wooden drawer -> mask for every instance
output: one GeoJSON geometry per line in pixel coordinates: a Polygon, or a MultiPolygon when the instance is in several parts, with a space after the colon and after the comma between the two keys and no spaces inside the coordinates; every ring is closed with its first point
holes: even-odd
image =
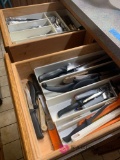
{"type": "Polygon", "coordinates": [[[44,134],[44,139],[40,140],[37,139],[35,133],[31,119],[29,112],[22,85],[22,81],[28,79],[30,74],[33,73],[35,68],[41,66],[47,65],[48,64],[53,63],[71,58],[99,51],[102,49],[95,43],[95,44],[86,45],[78,47],[64,51],[56,52],[48,55],[44,55],[39,57],[13,63],[11,63],[9,56],[6,52],[5,57],[6,66],[10,83],[11,91],[12,91],[12,95],[15,107],[16,115],[18,122],[19,127],[20,129],[21,137],[25,154],[25,158],[29,160],[35,160],[52,159],[56,159],[60,157],[65,158],[63,157],[67,154],[75,152],[74,151],[86,146],[88,144],[102,137],[111,133],[119,128],[120,124],[120,122],[118,122],[112,125],[90,135],[78,141],[70,143],[67,147],[67,151],[63,154],[61,150],[61,148],[57,150],[54,151],[47,131],[44,134]]]}
{"type": "MultiPolygon", "coordinates": [[[[93,40],[89,34],[84,30],[71,31],[69,30],[66,32],[56,34],[54,33],[50,34],[50,36],[42,37],[37,36],[36,38],[32,38],[35,37],[31,34],[37,34],[43,32],[45,31],[43,30],[49,30],[52,26],[52,30],[54,28],[51,24],[49,18],[50,14],[55,12],[55,14],[59,16],[59,15],[70,14],[76,27],[80,26],[80,24],[64,6],[62,3],[58,2],[51,2],[53,3],[48,3],[33,5],[21,7],[18,7],[10,9],[5,9],[0,11],[0,23],[5,47],[7,52],[9,53],[11,61],[15,62],[16,61],[22,60],[35,57],[42,55],[60,51],[79,46],[84,44],[91,43],[93,40]],[[47,26],[46,26],[42,28],[31,29],[27,29],[19,31],[17,31],[18,27],[22,27],[27,24],[20,25],[22,24],[10,26],[9,27],[13,27],[9,29],[6,22],[6,18],[10,17],[14,17],[27,15],[31,15],[32,13],[33,17],[35,17],[42,17],[42,19],[38,21],[40,22],[38,23],[46,23],[42,21],[45,21],[47,18],[47,26]],[[16,42],[10,38],[14,37],[13,38],[13,39],[17,39],[16,42]],[[9,32],[9,30],[14,30],[14,32],[9,32]],[[20,38],[24,36],[23,40],[20,38]],[[25,38],[26,36],[30,38],[25,38]],[[42,14],[44,13],[45,15],[42,14]],[[36,15],[39,14],[41,15],[36,15]]],[[[27,22],[31,24],[28,25],[32,25],[32,22],[27,22]]]]}

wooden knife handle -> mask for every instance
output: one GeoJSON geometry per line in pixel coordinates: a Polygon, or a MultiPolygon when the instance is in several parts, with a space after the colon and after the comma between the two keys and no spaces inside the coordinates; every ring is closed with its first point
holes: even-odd
{"type": "Polygon", "coordinates": [[[39,98],[38,99],[38,103],[40,116],[41,129],[44,131],[47,131],[47,127],[45,118],[45,114],[43,110],[41,102],[39,98]]]}

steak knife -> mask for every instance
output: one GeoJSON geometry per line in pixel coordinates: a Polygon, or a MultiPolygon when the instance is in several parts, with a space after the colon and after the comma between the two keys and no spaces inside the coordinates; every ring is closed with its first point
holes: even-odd
{"type": "Polygon", "coordinates": [[[62,145],[61,141],[60,139],[56,128],[55,125],[52,120],[47,107],[45,101],[45,100],[42,94],[42,91],[34,74],[31,74],[30,76],[32,79],[36,92],[37,95],[39,99],[39,101],[41,104],[45,115],[45,119],[47,126],[48,131],[51,141],[53,145],[53,147],[55,150],[59,149],[62,145]]]}
{"type": "Polygon", "coordinates": [[[97,58],[99,57],[93,57],[96,58],[96,59],[89,62],[80,63],[79,61],[71,63],[67,63],[67,64],[60,68],[58,68],[52,71],[44,73],[44,74],[38,76],[38,78],[39,82],[43,82],[42,81],[51,79],[59,76],[63,74],[67,74],[68,72],[83,71],[87,68],[93,65],[94,64],[98,64],[102,61],[104,60],[108,60],[108,56],[104,55],[104,56],[97,58]]]}
{"type": "Polygon", "coordinates": [[[26,98],[27,100],[30,113],[33,124],[37,138],[40,139],[41,139],[45,136],[43,136],[41,128],[36,115],[36,111],[33,107],[32,101],[31,98],[30,93],[27,87],[25,87],[26,98]]]}

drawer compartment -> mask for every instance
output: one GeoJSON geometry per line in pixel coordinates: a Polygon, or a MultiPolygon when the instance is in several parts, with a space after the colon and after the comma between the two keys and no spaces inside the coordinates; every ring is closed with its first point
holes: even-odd
{"type": "MultiPolygon", "coordinates": [[[[63,52],[58,52],[48,55],[46,55],[31,59],[14,63],[11,63],[8,55],[6,53],[5,55],[5,59],[11,87],[13,99],[15,106],[16,113],[20,130],[22,140],[24,148],[26,152],[26,158],[30,160],[53,159],[55,158],[64,156],[61,151],[61,149],[56,150],[54,151],[47,131],[44,134],[44,139],[40,140],[37,139],[35,133],[31,119],[28,108],[23,88],[23,84],[29,77],[31,73],[34,73],[34,69],[38,67],[40,67],[51,64],[51,63],[55,63],[79,56],[85,55],[95,52],[93,53],[103,50],[96,44],[90,44],[92,45],[87,45],[67,50],[63,52]]],[[[91,142],[105,135],[110,133],[118,128],[119,128],[119,123],[115,123],[115,124],[102,130],[93,134],[88,136],[81,140],[76,142],[72,142],[71,144],[68,144],[68,152],[66,152],[66,154],[78,149],[80,147],[90,143],[91,142]]],[[[61,123],[62,125],[62,120],[58,125],[61,123]]]]}
{"type": "Polygon", "coordinates": [[[69,11],[59,2],[55,2],[51,3],[47,3],[28,6],[20,7],[9,9],[5,9],[0,11],[0,18],[1,24],[0,22],[4,44],[7,52],[9,53],[11,61],[14,62],[23,60],[36,57],[42,55],[56,52],[60,51],[79,46],[84,44],[88,44],[93,42],[93,39],[91,37],[69,11]],[[15,20],[14,23],[10,24],[9,25],[8,20],[12,18],[16,18],[16,17],[19,19],[23,18],[25,20],[16,24],[15,20]],[[59,18],[55,21],[55,23],[51,21],[51,17],[55,17],[59,18]],[[69,17],[72,22],[72,26],[71,23],[70,25],[68,19],[66,22],[66,17],[69,17]],[[65,30],[61,31],[60,27],[61,25],[64,29],[65,27],[65,30]],[[25,18],[28,18],[26,22],[25,18]],[[34,19],[31,22],[30,19],[34,19]],[[60,26],[59,26],[55,26],[59,24],[60,26]],[[76,29],[71,29],[71,28],[75,28],[76,29]],[[37,52],[40,51],[39,53],[37,52]]]}
{"type": "MultiPolygon", "coordinates": [[[[11,61],[15,62],[18,61],[26,60],[27,59],[36,57],[60,51],[64,50],[63,51],[71,48],[78,47],[84,44],[85,34],[86,36],[86,31],[79,31],[77,32],[70,32],[66,34],[56,35],[58,36],[52,37],[50,36],[46,39],[44,38],[35,42],[31,41],[32,42],[28,45],[27,43],[15,45],[11,46],[10,49],[9,56],[10,54],[11,61]]],[[[47,27],[48,29],[50,28],[48,27],[47,27]]],[[[35,38],[33,37],[32,37],[33,39],[35,38]]]]}

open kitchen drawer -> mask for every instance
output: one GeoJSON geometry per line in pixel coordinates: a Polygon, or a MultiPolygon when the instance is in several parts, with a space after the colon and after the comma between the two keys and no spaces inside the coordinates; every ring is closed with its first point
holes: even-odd
{"type": "Polygon", "coordinates": [[[47,54],[76,47],[84,44],[91,43],[93,42],[93,38],[86,32],[84,28],[81,29],[81,25],[68,10],[64,6],[61,2],[50,2],[52,3],[47,3],[14,8],[1,10],[0,13],[0,22],[2,33],[4,43],[6,50],[9,54],[10,55],[10,59],[14,62],[47,54]],[[9,24],[8,21],[9,17],[25,18],[30,19],[31,17],[34,21],[23,21],[22,23],[14,24],[9,24]],[[52,22],[51,18],[55,17],[59,18],[61,24],[65,26],[67,30],[60,32],[62,31],[57,30],[54,24],[54,20],[52,24],[52,22]],[[63,19],[64,19],[64,16],[69,16],[73,23],[76,28],[76,29],[71,30],[63,19]]]}
{"type": "Polygon", "coordinates": [[[89,54],[94,52],[97,53],[97,52],[102,50],[96,43],[94,44],[86,45],[70,49],[63,51],[57,52],[50,54],[17,62],[11,63],[9,56],[6,52],[5,56],[5,60],[11,89],[14,103],[15,106],[16,116],[18,120],[19,129],[20,129],[21,138],[26,159],[31,160],[56,159],[60,157],[64,159],[63,157],[67,154],[71,153],[78,150],[80,148],[84,147],[94,141],[106,135],[110,134],[120,128],[120,122],[115,123],[99,131],[87,136],[82,139],[75,142],[73,142],[67,145],[67,150],[64,154],[61,147],[60,149],[54,151],[53,148],[52,144],[49,137],[48,132],[44,132],[44,137],[42,140],[38,140],[35,133],[34,129],[29,112],[23,88],[23,81],[24,81],[29,78],[30,74],[33,73],[35,68],[45,66],[43,65],[48,65],[52,63],[57,63],[57,62],[80,56],[89,54]]]}

